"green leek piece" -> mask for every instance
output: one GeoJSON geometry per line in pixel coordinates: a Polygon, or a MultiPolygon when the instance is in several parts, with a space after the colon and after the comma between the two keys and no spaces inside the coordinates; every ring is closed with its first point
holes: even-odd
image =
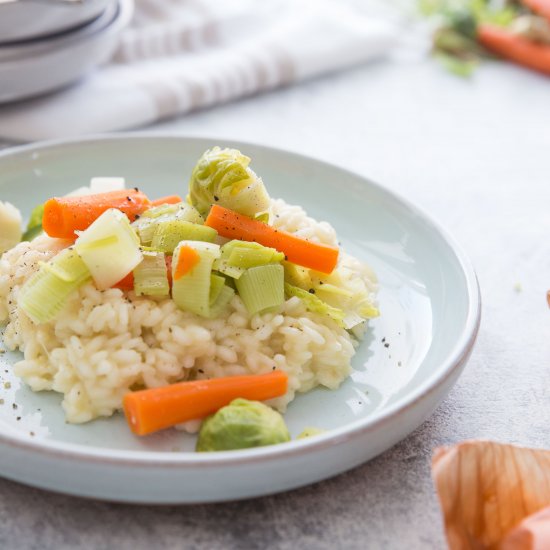
{"type": "Polygon", "coordinates": [[[133,273],[134,277],[134,290],[137,295],[160,296],[168,296],[170,291],[165,258],[163,252],[146,252],[141,263],[135,268],[133,273]]]}
{"type": "Polygon", "coordinates": [[[364,304],[360,304],[358,308],[358,313],[364,318],[374,318],[380,315],[379,309],[370,303],[366,302],[364,304]]]}
{"type": "Polygon", "coordinates": [[[315,291],[321,294],[325,293],[329,295],[340,296],[347,298],[352,298],[354,293],[344,288],[339,287],[330,283],[321,282],[321,283],[314,285],[313,287],[315,291]]]}
{"type": "Polygon", "coordinates": [[[21,288],[18,299],[18,303],[22,310],[36,323],[43,323],[52,320],[63,308],[70,294],[84,284],[90,280],[91,276],[87,266],[72,247],[62,251],[47,263],[42,264],[40,268],[21,288]]]}
{"type": "Polygon", "coordinates": [[[240,278],[245,271],[245,269],[236,267],[229,265],[228,261],[221,259],[216,260],[214,264],[214,269],[227,276],[231,278],[236,279],[240,278]]]}
{"type": "Polygon", "coordinates": [[[152,208],[146,211],[132,224],[134,228],[138,233],[142,244],[146,245],[150,245],[152,241],[157,223],[167,221],[180,220],[202,225],[204,221],[198,211],[192,206],[186,203],[179,203],[177,204],[167,204],[152,208]]]}
{"type": "Polygon", "coordinates": [[[131,272],[142,260],[143,256],[139,244],[139,240],[126,215],[116,209],[109,209],[96,219],[85,231],[81,232],[75,243],[75,249],[87,266],[98,289],[102,290],[110,288],[131,272]]]}
{"type": "Polygon", "coordinates": [[[332,318],[340,326],[345,327],[344,321],[345,315],[344,311],[334,307],[324,302],[314,294],[285,282],[284,287],[285,294],[290,297],[295,296],[302,300],[308,310],[317,313],[325,314],[332,318]]]}
{"type": "Polygon", "coordinates": [[[211,277],[211,281],[209,297],[209,305],[211,306],[215,303],[219,296],[225,283],[224,277],[218,275],[212,274],[211,277]]]}
{"type": "Polygon", "coordinates": [[[285,272],[285,282],[297,287],[304,289],[308,289],[312,287],[312,280],[311,275],[309,270],[293,263],[288,261],[283,261],[282,264],[284,268],[285,272]]]}
{"type": "Polygon", "coordinates": [[[327,430],[315,427],[307,427],[303,429],[303,430],[297,437],[296,439],[304,439],[315,436],[324,434],[327,430]]]}
{"type": "Polygon", "coordinates": [[[232,240],[225,244],[221,250],[222,259],[226,261],[231,266],[246,269],[257,266],[280,262],[285,258],[284,254],[273,248],[265,247],[258,243],[238,240],[232,240]]]}
{"type": "Polygon", "coordinates": [[[237,290],[247,309],[251,315],[279,306],[284,302],[284,270],[281,264],[271,264],[260,266],[247,269],[243,275],[235,282],[237,290]]]}
{"type": "Polygon", "coordinates": [[[179,242],[184,240],[213,242],[217,235],[217,231],[210,227],[180,220],[173,220],[169,221],[163,221],[156,224],[151,246],[153,249],[168,253],[172,253],[179,242]]]}
{"type": "Polygon", "coordinates": [[[266,212],[270,204],[270,200],[262,180],[249,168],[250,158],[233,149],[222,149],[215,147],[204,153],[193,170],[189,184],[189,193],[188,200],[201,214],[206,215],[209,211],[212,204],[218,204],[224,207],[251,217],[266,212]]]}
{"type": "Polygon", "coordinates": [[[210,318],[215,318],[219,316],[234,296],[235,291],[226,284],[224,284],[221,288],[217,298],[214,303],[210,305],[210,308],[208,316],[210,318]]]}
{"type": "Polygon", "coordinates": [[[43,232],[42,226],[42,222],[44,210],[44,204],[40,204],[33,209],[30,216],[26,229],[22,237],[21,241],[30,241],[43,232]]]}
{"type": "Polygon", "coordinates": [[[172,297],[177,306],[182,310],[189,311],[204,317],[209,317],[210,313],[210,290],[212,282],[211,273],[214,260],[218,258],[220,253],[219,245],[214,244],[201,241],[182,241],[177,246],[174,253],[172,264],[172,273],[173,277],[172,290],[172,297]],[[184,247],[189,247],[194,249],[200,257],[199,262],[189,271],[184,275],[177,279],[175,276],[179,260],[180,251],[184,247]]]}

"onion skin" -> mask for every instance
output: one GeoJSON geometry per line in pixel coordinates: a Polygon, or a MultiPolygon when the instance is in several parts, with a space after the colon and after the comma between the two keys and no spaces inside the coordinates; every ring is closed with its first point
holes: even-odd
{"type": "MultiPolygon", "coordinates": [[[[539,546],[502,546],[508,535],[512,536],[523,520],[550,505],[550,451],[530,449],[479,440],[464,442],[452,447],[441,447],[436,449],[432,461],[432,473],[442,509],[448,545],[451,550],[475,550],[479,549],[504,550],[519,549],[538,550],[539,546]]],[[[525,534],[517,533],[513,536],[525,538],[525,534]]],[[[549,543],[539,548],[550,548],[549,543]]]]}

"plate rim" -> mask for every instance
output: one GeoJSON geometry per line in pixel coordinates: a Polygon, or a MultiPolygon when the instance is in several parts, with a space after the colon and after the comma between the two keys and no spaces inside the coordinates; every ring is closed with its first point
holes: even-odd
{"type": "Polygon", "coordinates": [[[166,131],[137,131],[139,132],[100,133],[87,136],[49,140],[10,147],[0,151],[0,162],[7,158],[27,155],[50,149],[116,141],[165,140],[218,143],[226,142],[238,148],[254,147],[293,157],[297,160],[317,163],[359,179],[408,209],[439,235],[455,257],[465,280],[468,300],[467,316],[459,337],[436,371],[420,384],[416,389],[382,410],[315,437],[291,441],[284,444],[249,449],[208,453],[200,453],[185,451],[166,453],[151,451],[124,450],[84,446],[79,444],[45,439],[28,439],[24,434],[0,432],[0,445],[6,445],[18,450],[46,455],[50,458],[78,459],[93,463],[102,463],[114,466],[132,466],[142,468],[176,468],[187,467],[216,468],[220,466],[245,465],[315,452],[351,441],[369,432],[377,430],[436,391],[464,365],[474,346],[481,322],[481,296],[479,282],[472,263],[462,248],[444,227],[423,209],[398,193],[370,179],[362,174],[308,154],[304,154],[258,142],[252,142],[226,137],[198,136],[166,131]]]}

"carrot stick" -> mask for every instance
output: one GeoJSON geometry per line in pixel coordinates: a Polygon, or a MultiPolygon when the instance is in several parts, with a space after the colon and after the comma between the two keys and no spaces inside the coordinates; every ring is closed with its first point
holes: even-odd
{"type": "Polygon", "coordinates": [[[213,205],[204,224],[215,229],[221,236],[232,239],[257,242],[265,246],[273,248],[285,254],[287,260],[296,264],[325,273],[331,273],[337,263],[339,252],[338,248],[305,240],[287,232],[276,229],[268,225],[217,205],[213,205]]]}
{"type": "Polygon", "coordinates": [[[169,195],[171,196],[167,196],[156,199],[151,202],[151,206],[159,206],[165,204],[176,204],[182,202],[183,202],[183,200],[180,196],[176,195],[169,195]]]}
{"type": "Polygon", "coordinates": [[[204,418],[230,403],[233,399],[240,398],[262,401],[283,395],[287,392],[288,376],[284,371],[273,371],[266,374],[225,377],[177,383],[168,386],[127,393],[124,397],[123,403],[126,419],[133,433],[137,435],[147,435],[189,420],[204,418]]]}
{"type": "Polygon", "coordinates": [[[84,230],[96,220],[102,213],[111,208],[119,209],[127,215],[132,222],[137,216],[150,207],[150,201],[144,194],[138,191],[125,189],[93,195],[55,198],[50,199],[44,204],[43,229],[49,236],[53,237],[74,239],[76,230],[84,230]]]}
{"type": "Polygon", "coordinates": [[[550,75],[550,46],[539,44],[520,36],[514,34],[502,28],[493,25],[483,24],[478,27],[478,41],[489,50],[520,65],[533,69],[542,73],[550,75]]]}
{"type": "Polygon", "coordinates": [[[534,12],[537,13],[545,18],[550,20],[550,0],[522,0],[523,4],[534,12]]]}

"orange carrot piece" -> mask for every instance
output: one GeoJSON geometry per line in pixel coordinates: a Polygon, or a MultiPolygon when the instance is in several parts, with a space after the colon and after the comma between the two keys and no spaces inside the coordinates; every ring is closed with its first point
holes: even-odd
{"type": "Polygon", "coordinates": [[[176,204],[182,202],[183,202],[183,200],[180,196],[176,195],[170,195],[168,196],[162,197],[154,200],[151,202],[151,206],[159,206],[165,204],[176,204]]]}
{"type": "Polygon", "coordinates": [[[114,285],[113,284],[113,288],[117,288],[123,290],[133,290],[134,286],[134,281],[133,272],[130,272],[130,273],[114,285]]]}
{"type": "Polygon", "coordinates": [[[550,20],[550,0],[522,0],[523,4],[534,12],[540,15],[545,18],[550,20]]]}
{"type": "Polygon", "coordinates": [[[84,230],[88,227],[104,212],[111,208],[118,209],[126,214],[131,221],[150,207],[150,202],[146,195],[139,191],[125,189],[93,195],[55,198],[50,199],[45,203],[43,219],[43,229],[51,237],[74,239],[76,230],[84,230]]]}
{"type": "Polygon", "coordinates": [[[137,435],[147,435],[189,420],[204,418],[230,403],[233,399],[240,398],[262,401],[284,395],[288,386],[288,377],[285,372],[276,370],[266,374],[225,377],[177,383],[168,386],[127,393],[124,397],[123,403],[126,419],[133,433],[137,435]]]}
{"type": "Polygon", "coordinates": [[[296,264],[325,273],[331,273],[337,264],[339,249],[328,245],[311,242],[284,231],[278,230],[264,223],[217,205],[213,205],[204,224],[215,229],[221,236],[232,239],[257,242],[265,246],[273,248],[285,254],[287,260],[296,264]]]}
{"type": "Polygon", "coordinates": [[[493,25],[483,24],[478,26],[478,41],[489,50],[520,65],[533,69],[542,73],[550,75],[550,46],[536,43],[525,38],[514,34],[500,27],[493,25]]]}
{"type": "Polygon", "coordinates": [[[177,281],[178,280],[192,270],[197,264],[200,260],[200,256],[196,250],[189,246],[182,245],[179,250],[178,261],[174,274],[173,278],[177,281]]]}

